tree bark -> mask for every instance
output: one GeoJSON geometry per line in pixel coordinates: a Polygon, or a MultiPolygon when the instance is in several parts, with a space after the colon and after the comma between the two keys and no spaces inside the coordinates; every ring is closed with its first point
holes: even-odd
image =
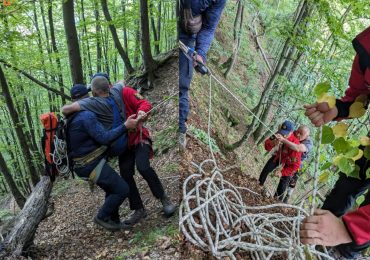
{"type": "Polygon", "coordinates": [[[140,4],[141,32],[142,32],[141,37],[141,43],[143,54],[143,59],[144,69],[148,74],[148,88],[152,87],[154,79],[154,75],[153,72],[156,66],[156,64],[152,56],[151,49],[150,40],[149,25],[148,4],[147,0],[140,0],[140,4]]]}
{"type": "Polygon", "coordinates": [[[49,177],[43,176],[41,180],[38,184],[33,191],[31,195],[27,200],[22,210],[16,218],[14,226],[10,232],[6,237],[3,243],[0,244],[0,249],[3,248],[0,252],[0,258],[2,259],[9,258],[14,259],[18,259],[27,248],[27,247],[33,243],[33,239],[38,226],[44,217],[47,211],[48,199],[50,195],[52,187],[52,184],[49,177]]]}
{"type": "Polygon", "coordinates": [[[80,54],[80,50],[75,23],[74,16],[74,4],[73,0],[63,1],[62,8],[63,6],[63,19],[67,42],[68,48],[69,58],[71,70],[73,84],[84,84],[84,79],[83,74],[82,63],[80,54]]]}
{"type": "Polygon", "coordinates": [[[12,98],[10,94],[9,87],[2,69],[0,65],[0,81],[4,98],[11,117],[15,127],[16,133],[20,143],[21,147],[23,153],[30,171],[31,178],[33,185],[37,184],[39,180],[39,175],[32,161],[32,156],[29,149],[23,129],[23,124],[20,120],[19,116],[14,106],[12,98]]]}
{"type": "Polygon", "coordinates": [[[109,24],[109,28],[111,32],[114,43],[117,50],[121,57],[125,65],[128,74],[130,74],[134,72],[134,70],[127,54],[123,48],[119,40],[117,32],[115,27],[113,23],[112,24],[112,19],[108,9],[107,2],[107,0],[101,0],[101,3],[104,15],[106,19],[109,24]]]}
{"type": "Polygon", "coordinates": [[[22,209],[26,201],[25,197],[22,194],[15,183],[13,178],[11,174],[4,158],[1,152],[0,153],[0,169],[10,190],[16,202],[20,209],[22,209]]]}
{"type": "Polygon", "coordinates": [[[94,15],[95,13],[95,18],[96,26],[95,24],[96,34],[96,44],[97,58],[96,62],[97,66],[97,72],[101,72],[102,51],[101,44],[101,28],[99,18],[98,2],[97,1],[93,1],[95,2],[95,8],[94,15]]]}
{"type": "MultiPolygon", "coordinates": [[[[89,43],[87,39],[86,38],[86,42],[87,60],[87,65],[90,77],[91,76],[93,75],[92,68],[91,56],[89,43]]],[[[83,24],[83,31],[85,38],[87,35],[87,31],[85,15],[84,2],[85,1],[81,0],[81,13],[83,24]]]]}

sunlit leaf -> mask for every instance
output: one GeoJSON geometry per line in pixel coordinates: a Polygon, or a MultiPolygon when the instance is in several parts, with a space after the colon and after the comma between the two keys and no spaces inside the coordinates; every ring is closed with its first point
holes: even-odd
{"type": "Polygon", "coordinates": [[[369,146],[370,144],[370,138],[367,136],[363,136],[359,138],[360,142],[361,145],[365,146],[369,146]]]}
{"type": "Polygon", "coordinates": [[[324,102],[328,103],[329,108],[334,108],[336,103],[336,98],[333,96],[329,95],[326,93],[322,94],[317,100],[318,103],[324,103],[324,102]]]}
{"type": "Polygon", "coordinates": [[[355,169],[355,164],[353,160],[344,157],[340,157],[339,161],[338,162],[338,166],[339,170],[347,175],[348,175],[354,171],[355,169]]]}
{"type": "Polygon", "coordinates": [[[356,161],[357,160],[363,157],[364,152],[360,149],[359,148],[358,153],[356,156],[352,157],[352,160],[356,161]]]}
{"type": "Polygon", "coordinates": [[[350,106],[349,111],[349,117],[352,118],[358,118],[363,116],[366,112],[366,110],[364,104],[361,102],[355,102],[350,106]]]}
{"type": "Polygon", "coordinates": [[[358,206],[359,206],[363,203],[365,199],[365,195],[363,195],[359,196],[356,200],[357,207],[358,206]]]}
{"type": "Polygon", "coordinates": [[[322,83],[318,83],[314,89],[314,94],[317,96],[315,97],[320,97],[322,94],[327,93],[330,89],[331,87],[329,82],[320,82],[322,83]]]}
{"type": "Polygon", "coordinates": [[[329,171],[325,171],[319,176],[318,181],[319,183],[323,183],[327,182],[330,175],[329,171]]]}
{"type": "Polygon", "coordinates": [[[335,125],[332,129],[335,136],[336,137],[345,137],[347,135],[348,125],[342,122],[339,122],[339,123],[335,125]]]}
{"type": "Polygon", "coordinates": [[[327,162],[319,168],[321,169],[319,170],[323,171],[329,168],[332,164],[331,162],[327,162]]]}

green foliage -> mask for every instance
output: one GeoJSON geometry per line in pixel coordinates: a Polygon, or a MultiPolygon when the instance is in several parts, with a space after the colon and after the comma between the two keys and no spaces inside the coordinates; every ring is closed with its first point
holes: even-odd
{"type": "Polygon", "coordinates": [[[322,139],[321,143],[324,144],[329,144],[333,142],[335,138],[334,133],[333,135],[333,130],[328,126],[324,125],[322,128],[322,139]]]}
{"type": "Polygon", "coordinates": [[[218,146],[217,145],[216,141],[212,138],[209,139],[208,135],[206,132],[191,125],[190,124],[188,128],[190,133],[194,135],[197,139],[201,141],[205,144],[207,145],[211,145],[212,150],[215,152],[221,153],[220,152],[220,150],[218,146]]]}

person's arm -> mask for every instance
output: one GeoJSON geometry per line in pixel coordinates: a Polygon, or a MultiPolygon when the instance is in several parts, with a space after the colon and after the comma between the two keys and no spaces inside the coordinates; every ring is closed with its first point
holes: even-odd
{"type": "Polygon", "coordinates": [[[129,87],[125,87],[123,90],[123,95],[126,107],[127,106],[132,107],[132,108],[139,113],[139,111],[142,111],[146,113],[152,109],[152,106],[149,101],[145,99],[134,89],[129,87]]]}
{"type": "Polygon", "coordinates": [[[195,51],[201,56],[204,63],[206,60],[206,55],[210,47],[214,37],[215,32],[225,5],[226,0],[219,0],[210,6],[206,11],[205,16],[203,16],[202,26],[201,30],[200,30],[197,35],[195,51]]]}
{"type": "Polygon", "coordinates": [[[298,144],[295,143],[290,141],[279,134],[277,134],[277,139],[284,144],[290,149],[294,151],[302,153],[307,151],[307,149],[306,145],[302,143],[298,144]]]}
{"type": "Polygon", "coordinates": [[[67,116],[72,114],[81,110],[81,108],[78,102],[74,102],[68,105],[66,105],[62,107],[62,111],[61,111],[64,116],[67,116]]]}
{"type": "Polygon", "coordinates": [[[356,210],[352,212],[350,212],[345,215],[344,215],[342,219],[354,241],[357,245],[361,245],[366,243],[370,241],[370,205],[366,205],[366,206],[361,207],[356,210]]]}
{"type": "MultiPolygon", "coordinates": [[[[327,210],[316,209],[313,216],[306,217],[302,223],[300,231],[300,239],[303,244],[319,245],[328,246],[334,246],[338,245],[352,242],[352,239],[345,226],[341,218],[337,217],[327,210]]],[[[361,227],[365,229],[368,227],[368,223],[361,227]]],[[[370,234],[370,232],[367,233],[370,234]]]]}
{"type": "Polygon", "coordinates": [[[97,119],[96,115],[94,113],[90,113],[86,115],[86,120],[83,121],[83,125],[85,129],[92,138],[97,142],[102,145],[108,145],[123,134],[127,132],[127,129],[131,129],[137,124],[137,120],[133,119],[134,115],[130,116],[126,121],[125,123],[117,127],[110,130],[106,130],[103,126],[97,119]]]}

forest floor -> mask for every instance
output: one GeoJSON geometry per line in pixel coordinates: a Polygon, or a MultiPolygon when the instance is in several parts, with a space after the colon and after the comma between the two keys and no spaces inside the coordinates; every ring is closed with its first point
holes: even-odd
{"type": "MultiPolygon", "coordinates": [[[[168,218],[163,217],[161,203],[152,196],[148,186],[141,176],[137,174],[135,178],[149,216],[143,221],[135,226],[132,231],[109,232],[95,225],[92,220],[104,198],[104,193],[97,187],[92,194],[87,183],[79,179],[59,180],[54,186],[52,196],[55,206],[55,213],[40,224],[34,241],[35,245],[31,254],[33,259],[171,259],[180,258],[179,247],[180,243],[178,227],[178,215],[168,218]]],[[[167,192],[175,203],[179,204],[180,199],[178,191],[180,187],[178,165],[179,157],[176,139],[177,141],[178,99],[172,99],[155,110],[146,125],[151,131],[154,142],[155,156],[151,162],[160,177],[167,192]]],[[[158,78],[155,82],[155,88],[143,94],[154,106],[169,95],[178,91],[178,57],[173,57],[161,67],[157,71],[158,78]]],[[[126,218],[131,214],[127,199],[121,207],[121,220],[126,218]]]]}

